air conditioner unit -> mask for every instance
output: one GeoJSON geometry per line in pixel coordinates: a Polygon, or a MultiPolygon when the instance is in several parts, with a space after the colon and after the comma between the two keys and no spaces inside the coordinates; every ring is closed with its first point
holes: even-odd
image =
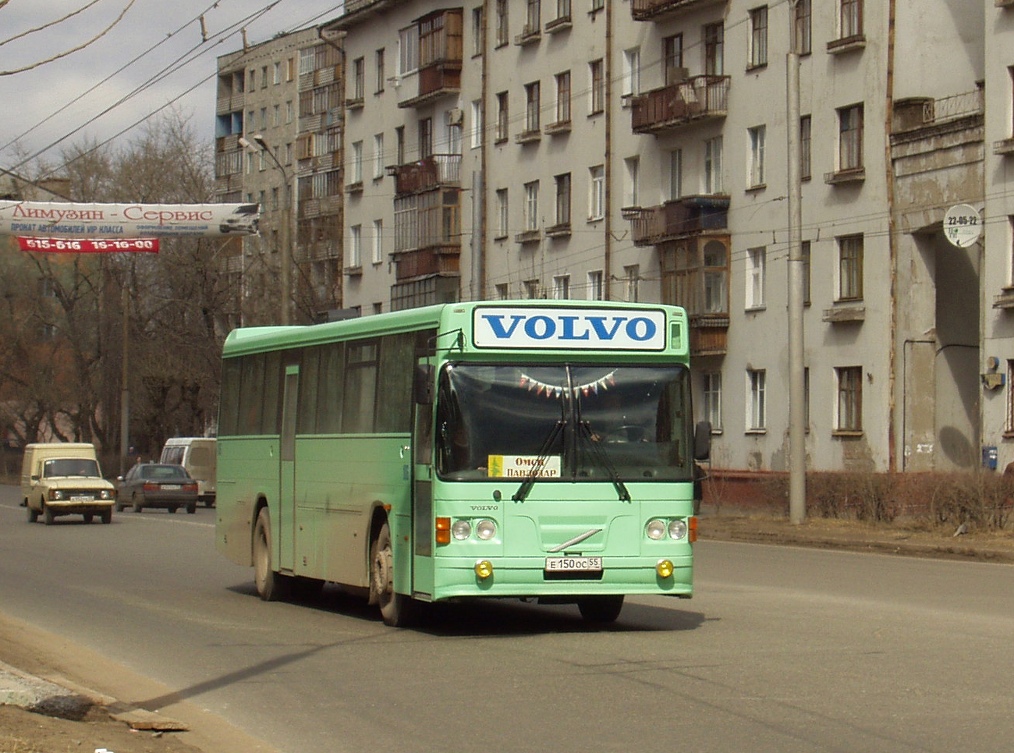
{"type": "Polygon", "coordinates": [[[447,125],[456,126],[463,124],[463,111],[459,108],[453,108],[447,112],[447,125]]]}

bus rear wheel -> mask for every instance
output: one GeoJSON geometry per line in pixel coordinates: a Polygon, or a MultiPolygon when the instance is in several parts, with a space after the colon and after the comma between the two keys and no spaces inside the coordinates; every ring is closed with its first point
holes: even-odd
{"type": "Polygon", "coordinates": [[[393,555],[392,542],[389,524],[385,521],[371,545],[370,568],[370,603],[378,604],[384,624],[393,627],[405,627],[412,622],[415,611],[415,605],[411,597],[395,592],[393,578],[393,555]]]}
{"type": "Polygon", "coordinates": [[[617,619],[622,609],[624,599],[624,595],[612,596],[587,597],[578,601],[578,607],[584,621],[602,624],[612,623],[617,619]]]}
{"type": "Polygon", "coordinates": [[[265,506],[260,510],[255,525],[253,539],[253,559],[256,589],[261,599],[265,601],[275,601],[285,598],[288,580],[285,576],[274,571],[272,566],[271,555],[271,541],[270,518],[268,510],[265,506]]]}

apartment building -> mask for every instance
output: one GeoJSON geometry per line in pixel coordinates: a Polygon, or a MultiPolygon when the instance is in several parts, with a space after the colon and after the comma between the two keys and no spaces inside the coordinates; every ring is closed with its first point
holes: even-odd
{"type": "Polygon", "coordinates": [[[349,0],[343,15],[323,28],[342,35],[346,58],[343,304],[363,314],[457,299],[536,298],[620,299],[681,304],[690,310],[697,413],[713,423],[715,467],[778,472],[788,468],[788,134],[795,128],[800,144],[807,466],[819,470],[944,470],[979,466],[984,444],[1014,455],[1014,428],[1008,386],[984,388],[1011,374],[1006,297],[1014,287],[1009,166],[1012,81],[1011,9],[1007,0],[985,0],[971,10],[963,0],[795,0],[766,4],[742,0],[465,0],[452,6],[423,0],[349,0]],[[983,217],[984,239],[961,249],[948,241],[943,219],[957,205],[970,206],[983,217]],[[799,53],[799,114],[787,114],[788,56],[792,44],[799,53]]]}
{"type": "Polygon", "coordinates": [[[341,310],[342,209],[342,73],[340,44],[311,28],[277,36],[272,40],[219,58],[216,127],[216,195],[221,202],[259,202],[262,214],[260,236],[233,240],[227,252],[227,267],[237,279],[236,289],[243,291],[234,311],[236,324],[301,323],[326,319],[341,310]]]}

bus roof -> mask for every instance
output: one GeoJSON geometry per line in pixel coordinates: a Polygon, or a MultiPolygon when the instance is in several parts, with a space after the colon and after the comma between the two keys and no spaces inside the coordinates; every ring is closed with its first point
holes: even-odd
{"type": "MultiPolygon", "coordinates": [[[[687,356],[689,343],[686,311],[680,307],[661,304],[571,300],[563,301],[525,299],[464,302],[432,305],[344,320],[304,326],[265,326],[235,329],[228,335],[223,347],[223,358],[249,354],[430,329],[448,333],[462,332],[463,344],[469,350],[509,348],[517,351],[546,349],[567,350],[599,350],[668,350],[672,355],[687,356]],[[660,330],[650,347],[628,340],[621,344],[622,336],[612,343],[618,317],[635,313],[653,317],[646,327],[660,330]],[[560,337],[542,345],[546,327],[556,327],[549,320],[554,317],[569,318],[571,328],[583,314],[601,323],[588,329],[593,337],[571,335],[570,344],[560,337]],[[524,320],[530,312],[534,324],[541,325],[536,338],[529,337],[518,344],[510,344],[506,334],[515,332],[521,335],[526,328],[524,320]],[[485,335],[480,335],[477,325],[482,318],[492,320],[492,326],[484,327],[485,335]],[[609,338],[594,338],[596,332],[608,334],[609,338]],[[665,320],[661,327],[657,327],[659,319],[665,320]]],[[[449,338],[445,342],[447,350],[459,346],[458,338],[449,338]]],[[[635,332],[635,339],[640,340],[640,333],[635,332]]]]}

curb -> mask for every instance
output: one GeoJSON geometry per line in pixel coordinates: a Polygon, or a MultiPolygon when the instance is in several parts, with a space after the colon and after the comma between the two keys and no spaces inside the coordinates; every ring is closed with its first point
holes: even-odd
{"type": "Polygon", "coordinates": [[[25,673],[0,661],[0,705],[18,706],[29,711],[55,717],[78,721],[84,718],[95,703],[93,699],[59,685],[25,673]]]}

